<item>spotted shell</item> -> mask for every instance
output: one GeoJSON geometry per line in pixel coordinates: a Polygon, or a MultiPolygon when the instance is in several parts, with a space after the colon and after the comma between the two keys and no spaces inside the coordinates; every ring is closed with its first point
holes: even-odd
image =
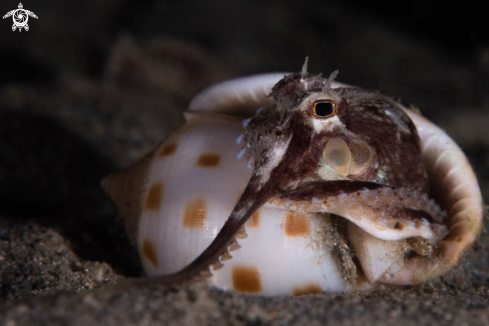
{"type": "MultiPolygon", "coordinates": [[[[447,134],[417,113],[400,106],[414,123],[420,138],[423,160],[430,179],[431,195],[435,200],[428,201],[407,189],[378,188],[374,191],[359,191],[329,200],[327,205],[312,196],[308,201],[269,201],[253,214],[236,238],[213,264],[208,283],[220,288],[265,295],[299,295],[322,292],[354,291],[370,289],[381,283],[404,285],[422,282],[442,274],[451,269],[475,240],[480,231],[483,208],[479,187],[471,166],[461,150],[447,134]],[[362,223],[362,215],[369,212],[352,209],[345,211],[345,207],[354,207],[361,201],[368,207],[387,204],[395,199],[414,209],[427,209],[438,221],[402,225],[402,231],[391,232],[380,223],[362,223]]],[[[224,225],[250,180],[252,170],[247,160],[242,158],[240,137],[243,133],[243,117],[253,116],[257,108],[267,105],[271,100],[268,96],[272,86],[286,74],[269,74],[243,78],[218,84],[202,92],[191,102],[185,123],[169,135],[156,150],[121,174],[111,175],[102,184],[118,207],[132,240],[138,247],[147,275],[165,275],[177,273],[191,263],[208,247],[224,225]]],[[[333,81],[331,88],[346,86],[333,81]]]]}

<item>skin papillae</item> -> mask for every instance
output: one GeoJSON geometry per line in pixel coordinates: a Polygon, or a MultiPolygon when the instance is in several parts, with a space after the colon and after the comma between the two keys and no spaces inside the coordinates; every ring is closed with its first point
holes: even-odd
{"type": "Polygon", "coordinates": [[[248,184],[225,224],[209,247],[184,269],[174,274],[137,280],[137,284],[154,282],[172,284],[210,275],[209,267],[217,262],[229,259],[228,247],[236,247],[236,236],[245,232],[243,226],[251,216],[267,202],[280,201],[322,204],[305,207],[309,212],[328,212],[343,216],[377,238],[385,240],[395,240],[416,236],[434,241],[433,255],[407,258],[406,266],[390,278],[392,284],[415,284],[442,274],[454,266],[462,254],[475,240],[480,231],[483,212],[482,200],[477,181],[470,165],[460,149],[444,132],[418,114],[379,94],[356,88],[342,87],[333,82],[335,74],[326,79],[306,72],[306,64],[301,73],[288,75],[279,80],[279,74],[262,75],[228,82],[217,85],[197,96],[190,106],[190,110],[233,114],[235,108],[239,108],[239,114],[253,116],[246,121],[242,143],[245,156],[252,161],[253,171],[248,184]],[[354,217],[362,214],[361,222],[354,217]]]}

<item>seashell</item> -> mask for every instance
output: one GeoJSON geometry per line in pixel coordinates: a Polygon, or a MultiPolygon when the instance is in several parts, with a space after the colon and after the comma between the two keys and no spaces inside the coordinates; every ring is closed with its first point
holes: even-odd
{"type": "Polygon", "coordinates": [[[195,97],[185,114],[186,122],[168,136],[156,149],[124,172],[104,178],[103,186],[116,204],[132,241],[137,245],[147,276],[159,276],[150,281],[171,283],[205,276],[210,284],[222,289],[269,295],[300,295],[323,292],[357,291],[375,288],[379,284],[409,285],[423,282],[443,274],[452,268],[475,240],[481,229],[483,206],[477,179],[465,155],[449,136],[422,116],[381,95],[334,82],[335,72],[327,79],[307,73],[307,63],[299,74],[266,74],[228,81],[211,87],[195,97]]]}

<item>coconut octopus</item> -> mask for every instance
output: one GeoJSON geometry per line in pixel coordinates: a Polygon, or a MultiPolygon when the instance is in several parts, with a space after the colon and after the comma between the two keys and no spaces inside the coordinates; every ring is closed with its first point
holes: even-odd
{"type": "Polygon", "coordinates": [[[409,285],[423,282],[443,274],[452,268],[475,240],[481,229],[483,203],[477,180],[467,158],[451,138],[421,115],[380,94],[334,82],[337,72],[326,78],[307,73],[307,59],[302,71],[296,74],[268,74],[242,78],[215,85],[195,97],[185,115],[187,122],[166,137],[159,147],[125,172],[107,177],[102,185],[117,205],[132,240],[138,247],[149,282],[173,283],[203,276],[215,287],[265,295],[299,295],[322,292],[356,291],[373,288],[380,284],[409,285]]]}

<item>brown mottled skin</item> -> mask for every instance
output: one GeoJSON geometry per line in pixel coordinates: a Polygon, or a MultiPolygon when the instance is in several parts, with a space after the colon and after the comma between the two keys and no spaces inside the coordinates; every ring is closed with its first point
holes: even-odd
{"type": "Polygon", "coordinates": [[[360,177],[352,177],[353,180],[368,180],[375,181],[374,175],[381,166],[387,165],[393,173],[389,173],[383,183],[389,185],[397,187],[409,187],[427,193],[429,189],[428,176],[422,158],[419,135],[414,124],[400,107],[390,99],[376,93],[356,88],[341,88],[336,90],[343,100],[340,104],[338,116],[345,125],[347,129],[361,139],[367,142],[375,151],[379,168],[376,169],[372,167],[368,174],[360,177]],[[386,110],[388,110],[409,129],[409,133],[401,134],[401,140],[396,142],[396,132],[399,126],[393,121],[387,118],[386,110]],[[383,122],[370,119],[371,114],[383,118],[383,122]],[[389,163],[385,162],[387,158],[391,159],[389,163]],[[360,112],[358,108],[366,108],[360,112]]]}
{"type": "Polygon", "coordinates": [[[390,186],[415,188],[427,193],[429,189],[427,174],[422,161],[419,136],[413,123],[400,107],[391,100],[381,95],[366,90],[354,88],[341,88],[327,91],[339,95],[341,99],[337,115],[345,127],[319,133],[310,138],[314,133],[309,120],[313,118],[305,116],[304,111],[299,111],[300,103],[311,93],[323,91],[323,79],[309,74],[305,77],[298,74],[287,76],[276,84],[271,93],[277,101],[277,106],[272,106],[263,110],[251,120],[245,133],[245,141],[257,147],[248,151],[256,163],[265,157],[264,153],[274,146],[275,137],[265,138],[266,134],[278,135],[278,129],[283,129],[280,134],[294,134],[283,163],[272,173],[276,178],[283,179],[283,176],[295,176],[290,178],[295,180],[316,179],[315,175],[323,149],[331,138],[343,138],[354,151],[353,140],[365,141],[375,152],[377,167],[373,164],[361,175],[349,176],[350,179],[355,180],[379,182],[375,176],[379,169],[387,165],[393,173],[389,173],[382,183],[390,186]],[[382,118],[387,117],[386,109],[409,128],[409,134],[402,134],[399,142],[395,141],[398,127],[391,119],[381,122],[371,119],[372,115],[382,118]],[[277,127],[277,111],[282,112],[284,125],[277,127]],[[309,91],[305,91],[301,78],[308,81],[309,91]],[[386,158],[390,159],[389,163],[385,162],[386,158]]]}
{"type": "MultiPolygon", "coordinates": [[[[418,190],[424,193],[428,193],[428,180],[421,156],[420,140],[415,127],[409,118],[395,102],[379,94],[360,89],[350,88],[329,89],[333,78],[326,79],[305,72],[284,77],[274,86],[271,93],[276,103],[263,109],[248,121],[245,131],[243,145],[247,155],[253,161],[253,173],[245,190],[230,216],[216,238],[206,250],[188,266],[176,274],[159,277],[160,282],[169,283],[191,279],[208,270],[209,266],[228,250],[229,245],[246,222],[265,203],[274,198],[297,200],[309,200],[314,193],[323,200],[343,194],[385,187],[405,187],[418,190]],[[368,165],[357,174],[347,176],[348,180],[335,181],[322,179],[318,172],[324,148],[331,138],[341,138],[346,142],[354,157],[362,155],[356,152],[369,148],[372,158],[368,165]],[[337,109],[336,116],[341,124],[315,132],[312,119],[318,119],[310,114],[310,105],[308,98],[322,93],[325,98],[336,99],[337,109]],[[277,165],[268,169],[264,168],[271,162],[274,151],[278,146],[283,146],[285,150],[277,165]],[[377,177],[380,169],[385,171],[383,179],[377,177]],[[398,135],[400,129],[405,131],[398,135]]],[[[421,212],[412,218],[429,217],[428,212],[421,212]]],[[[412,210],[402,208],[406,215],[412,210]]],[[[324,121],[332,117],[325,117],[324,121]]]]}

